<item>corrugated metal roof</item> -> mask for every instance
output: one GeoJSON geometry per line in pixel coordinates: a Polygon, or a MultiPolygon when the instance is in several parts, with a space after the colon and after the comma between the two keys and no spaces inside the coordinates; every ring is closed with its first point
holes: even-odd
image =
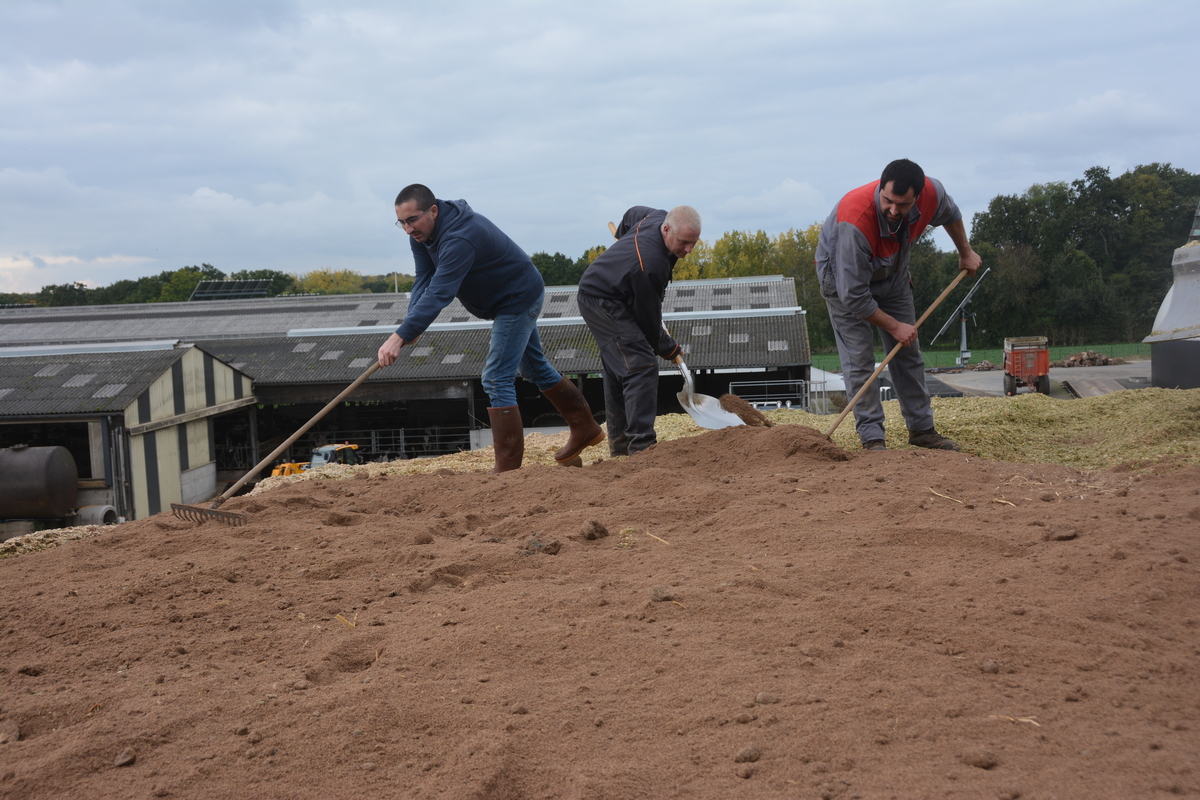
{"type": "MultiPolygon", "coordinates": [[[[397,326],[407,312],[409,296],[405,293],[263,298],[259,299],[73,307],[0,309],[0,345],[15,345],[167,339],[197,341],[277,336],[293,329],[380,326],[397,326]]],[[[744,278],[674,282],[668,286],[663,308],[664,312],[705,312],[760,308],[786,308],[796,305],[794,279],[777,276],[757,276],[744,278]]],[[[548,287],[542,319],[579,317],[575,287],[548,287]]],[[[437,318],[437,323],[461,323],[476,319],[455,299],[437,318]]]]}
{"type": "MultiPolygon", "coordinates": [[[[375,333],[311,337],[278,337],[241,340],[212,340],[201,343],[204,349],[254,378],[256,386],[316,383],[349,383],[374,361],[384,337],[375,333]]],[[[780,315],[693,320],[673,326],[673,335],[685,350],[687,363],[694,369],[804,366],[811,363],[804,314],[786,313],[780,315]]],[[[427,331],[416,344],[404,348],[396,364],[373,375],[370,381],[383,382],[480,378],[491,332],[485,329],[427,331]]],[[[544,353],[559,371],[570,374],[599,373],[601,368],[597,345],[584,324],[538,326],[544,353]]]]}
{"type": "MultiPolygon", "coordinates": [[[[803,312],[800,307],[766,309],[740,309],[727,311],[679,312],[664,312],[661,319],[669,328],[674,325],[699,319],[752,317],[757,316],[775,316],[783,314],[803,312]]],[[[288,330],[287,335],[294,338],[308,338],[350,335],[360,333],[387,336],[395,330],[389,326],[360,326],[356,327],[321,328],[305,328],[288,330]]],[[[489,320],[474,319],[464,322],[447,323],[435,322],[428,326],[427,332],[451,331],[475,329],[490,329],[493,323],[489,320]]],[[[542,328],[560,325],[575,325],[584,324],[583,317],[539,317],[538,324],[542,328]]]]}
{"type": "Polygon", "coordinates": [[[671,313],[724,311],[742,309],[766,309],[787,307],[795,304],[794,279],[774,276],[774,280],[733,279],[721,281],[683,281],[673,283],[664,300],[663,311],[671,313]]]}
{"type": "MultiPolygon", "coordinates": [[[[175,339],[187,341],[217,338],[277,335],[292,327],[354,325],[371,313],[371,319],[383,319],[383,313],[373,309],[381,297],[398,297],[394,295],[354,295],[294,298],[272,298],[243,300],[23,309],[0,309],[0,344],[43,344],[151,339],[175,339]]],[[[398,320],[403,315],[401,310],[390,315],[390,321],[398,320]]],[[[388,302],[406,309],[407,300],[388,302]]]]}
{"type": "Polygon", "coordinates": [[[128,350],[117,345],[107,352],[65,352],[0,358],[0,418],[60,415],[84,415],[116,413],[125,409],[177,362],[194,350],[222,360],[209,349],[189,346],[170,349],[128,350]]]}
{"type": "Polygon", "coordinates": [[[86,353],[0,358],[0,417],[119,412],[130,404],[156,379],[186,352],[186,348],[144,352],[86,353]]]}

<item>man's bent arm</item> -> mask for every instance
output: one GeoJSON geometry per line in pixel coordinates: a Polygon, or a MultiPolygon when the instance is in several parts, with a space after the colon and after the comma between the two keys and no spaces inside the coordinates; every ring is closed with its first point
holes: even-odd
{"type": "Polygon", "coordinates": [[[456,238],[442,243],[439,261],[419,299],[410,301],[404,320],[397,329],[397,333],[407,337],[407,341],[411,342],[418,338],[454,298],[462,282],[475,262],[475,248],[467,239],[456,238]]]}
{"type": "Polygon", "coordinates": [[[635,206],[628,209],[623,216],[616,234],[617,239],[622,238],[625,234],[631,230],[649,214],[653,212],[653,208],[645,206],[635,206]]]}
{"type": "Polygon", "coordinates": [[[974,251],[969,242],[962,219],[961,218],[955,222],[946,224],[943,228],[953,241],[959,253],[959,269],[973,276],[981,265],[981,257],[974,251]]]}

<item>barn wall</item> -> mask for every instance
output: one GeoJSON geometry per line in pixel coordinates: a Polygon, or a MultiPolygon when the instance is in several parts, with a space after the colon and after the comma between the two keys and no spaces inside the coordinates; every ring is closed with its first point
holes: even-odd
{"type": "MultiPolygon", "coordinates": [[[[216,496],[215,443],[212,438],[212,417],[207,417],[131,436],[130,448],[136,518],[141,518],[169,509],[171,503],[194,503],[216,496]]],[[[251,395],[251,379],[194,346],[152,383],[126,410],[126,426],[134,426],[197,411],[251,395]]]]}

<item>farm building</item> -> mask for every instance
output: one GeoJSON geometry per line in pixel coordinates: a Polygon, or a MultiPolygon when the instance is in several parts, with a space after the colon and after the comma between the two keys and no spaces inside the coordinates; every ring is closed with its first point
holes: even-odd
{"type": "MultiPolygon", "coordinates": [[[[0,354],[18,371],[1,374],[0,441],[9,441],[38,419],[40,441],[56,444],[50,430],[66,435],[54,422],[98,425],[96,437],[116,426],[132,437],[154,432],[153,455],[161,462],[187,454],[189,466],[176,477],[159,473],[157,504],[151,503],[150,480],[143,492],[131,480],[122,516],[152,514],[185,493],[174,487],[184,473],[202,466],[215,474],[206,487],[234,481],[375,362],[377,348],[406,315],[409,297],[402,293],[270,298],[107,306],[0,309],[0,354]],[[36,388],[30,381],[55,348],[81,370],[89,357],[98,365],[86,371],[103,377],[104,385],[124,386],[103,408],[85,410],[86,419],[56,403],[55,394],[74,390],[44,379],[36,388]],[[175,397],[172,353],[186,376],[193,376],[192,359],[204,358],[231,388],[208,405],[197,405],[202,383],[185,379],[183,407],[175,397]],[[211,407],[203,426],[184,419],[149,431],[145,426],[211,407]],[[208,438],[201,441],[162,431],[183,425],[190,432],[207,426],[208,438]],[[151,415],[140,414],[145,401],[152,404],[151,415]],[[161,381],[171,383],[172,393],[164,396],[161,381]]],[[[417,342],[405,348],[397,365],[376,373],[284,456],[289,460],[305,460],[312,447],[332,442],[351,441],[369,458],[420,457],[490,444],[481,375],[491,323],[475,319],[455,300],[417,342]]],[[[805,319],[791,278],[762,277],[676,282],[668,286],[663,319],[682,346],[700,391],[720,395],[736,385],[745,397],[805,403],[811,361],[805,319]]],[[[599,416],[603,408],[598,351],[579,314],[573,287],[549,287],[539,325],[544,351],[560,371],[576,380],[599,416]]],[[[526,428],[555,428],[563,423],[551,406],[530,383],[517,383],[526,428]]],[[[682,383],[678,372],[663,365],[660,412],[679,411],[675,395],[682,383]]],[[[78,444],[81,428],[72,428],[73,453],[94,483],[101,463],[78,444]]],[[[129,464],[148,455],[144,439],[130,442],[129,464]]]]}
{"type": "MultiPolygon", "coordinates": [[[[173,502],[197,502],[216,494],[218,441],[226,441],[234,429],[254,432],[256,398],[249,377],[197,346],[176,347],[173,341],[151,341],[128,345],[85,345],[31,346],[0,348],[0,446],[65,447],[74,459],[78,482],[77,506],[99,508],[98,521],[110,517],[137,518],[157,513],[173,502]]],[[[253,444],[254,435],[243,438],[253,444]]]]}

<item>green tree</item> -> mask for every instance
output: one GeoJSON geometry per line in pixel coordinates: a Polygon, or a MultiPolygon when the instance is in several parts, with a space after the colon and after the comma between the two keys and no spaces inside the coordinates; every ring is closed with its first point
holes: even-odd
{"type": "Polygon", "coordinates": [[[531,260],[542,275],[546,286],[564,286],[577,285],[583,274],[593,261],[608,249],[603,244],[587,249],[578,259],[573,261],[560,252],[549,254],[541,250],[531,255],[531,260]]]}
{"type": "Polygon", "coordinates": [[[159,276],[147,276],[137,279],[125,279],[119,280],[105,287],[99,287],[90,294],[90,305],[100,305],[156,302],[162,294],[163,279],[159,276]]]}
{"type": "Polygon", "coordinates": [[[607,250],[606,245],[597,245],[585,251],[577,261],[577,267],[587,268],[593,261],[607,250]]]}
{"type": "Polygon", "coordinates": [[[391,274],[363,276],[362,285],[363,290],[372,293],[389,293],[410,291],[415,279],[412,275],[391,274]]]}
{"type": "Polygon", "coordinates": [[[773,243],[770,237],[761,229],[753,233],[740,231],[725,232],[712,246],[712,257],[714,268],[712,277],[739,277],[771,274],[773,243]]]}
{"type": "Polygon", "coordinates": [[[1107,322],[1111,321],[1110,294],[1102,279],[1098,264],[1081,250],[1068,245],[1049,265],[1049,276],[1054,298],[1052,337],[1058,343],[1074,346],[1083,345],[1091,341],[1110,338],[1107,322]]]}
{"type": "Polygon", "coordinates": [[[1063,244],[1071,239],[1079,224],[1073,213],[1074,194],[1070,186],[1062,182],[1045,184],[1035,184],[1019,196],[996,196],[989,204],[987,212],[978,212],[971,222],[972,239],[998,244],[1029,244],[1040,253],[1061,251],[1063,244]]]}
{"type": "Polygon", "coordinates": [[[67,284],[45,286],[36,294],[36,305],[44,307],[76,306],[88,304],[88,287],[79,281],[67,284]]]}
{"type": "Polygon", "coordinates": [[[777,235],[772,242],[772,249],[768,262],[768,268],[772,273],[791,277],[796,281],[798,294],[810,302],[820,297],[819,288],[816,282],[815,255],[822,223],[814,223],[804,230],[790,229],[777,235]]]}
{"type": "Polygon", "coordinates": [[[556,286],[577,285],[584,269],[578,269],[578,262],[559,252],[551,254],[541,251],[531,255],[531,259],[543,278],[544,283],[549,286],[556,286]]]}
{"type": "Polygon", "coordinates": [[[0,292],[0,305],[31,305],[36,304],[37,298],[37,293],[6,293],[0,292]]]}
{"type": "Polygon", "coordinates": [[[983,260],[983,266],[991,269],[972,301],[971,308],[975,323],[970,342],[974,346],[1000,346],[1005,337],[1018,336],[1046,335],[1051,325],[1053,314],[1053,298],[1046,290],[1045,271],[1041,260],[1031,246],[1022,244],[997,246],[984,242],[973,245],[983,260]]]}
{"type": "Polygon", "coordinates": [[[358,273],[347,269],[333,270],[329,268],[321,268],[294,278],[297,292],[303,293],[332,295],[361,293],[363,289],[362,284],[362,276],[358,273]]]}
{"type": "Polygon", "coordinates": [[[1186,242],[1200,195],[1200,176],[1161,163],[1136,167],[1113,181],[1124,209],[1110,281],[1113,285],[1133,338],[1141,338],[1148,334],[1163,298],[1173,282],[1172,252],[1186,242]],[[1115,276],[1125,276],[1113,282],[1115,276]]]}
{"type": "MultiPolygon", "coordinates": [[[[1039,333],[1051,334],[1053,342],[1072,343],[1081,337],[1135,340],[1145,336],[1172,281],[1171,253],[1185,242],[1200,194],[1200,176],[1163,164],[1142,165],[1113,179],[1106,168],[1094,167],[1074,182],[1034,185],[1021,195],[994,197],[986,211],[975,215],[972,225],[973,241],[992,245],[1001,263],[1015,259],[1021,270],[1013,286],[1027,302],[1015,318],[1041,326],[1039,333]]],[[[999,274],[991,292],[984,294],[982,306],[990,299],[995,308],[1008,304],[996,288],[1011,283],[999,274]]]]}
{"type": "Polygon", "coordinates": [[[1117,182],[1112,179],[1107,168],[1093,167],[1085,171],[1084,178],[1072,182],[1073,206],[1073,239],[1079,248],[1090,256],[1106,275],[1113,271],[1121,233],[1123,210],[1123,202],[1117,182]]]}
{"type": "MultiPolygon", "coordinates": [[[[587,250],[577,259],[574,266],[574,270],[580,278],[593,261],[607,250],[606,245],[598,245],[587,250]]],[[[575,282],[577,285],[578,277],[575,282]]]]}

